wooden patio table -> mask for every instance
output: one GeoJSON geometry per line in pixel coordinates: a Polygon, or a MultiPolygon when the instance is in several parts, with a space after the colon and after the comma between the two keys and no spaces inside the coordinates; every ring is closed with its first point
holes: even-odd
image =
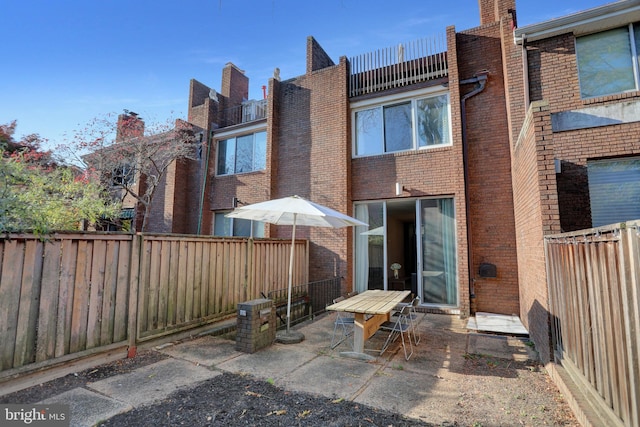
{"type": "MultiPolygon", "coordinates": [[[[364,354],[364,342],[374,334],[383,323],[390,320],[391,312],[397,305],[410,295],[411,291],[397,291],[369,290],[326,307],[327,310],[346,312],[353,313],[355,318],[354,325],[354,352],[356,357],[369,358],[371,357],[364,354]]],[[[350,355],[348,352],[343,355],[350,355]]]]}

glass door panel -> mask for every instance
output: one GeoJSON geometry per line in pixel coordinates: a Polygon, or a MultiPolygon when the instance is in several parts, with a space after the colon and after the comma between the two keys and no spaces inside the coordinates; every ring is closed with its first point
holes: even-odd
{"type": "Polygon", "coordinates": [[[362,292],[368,289],[384,289],[385,275],[386,256],[384,224],[384,203],[357,204],[355,210],[356,218],[364,222],[369,224],[369,228],[362,226],[356,227],[356,291],[362,292]]]}
{"type": "Polygon", "coordinates": [[[455,229],[453,199],[432,199],[420,200],[420,219],[421,267],[422,271],[421,284],[421,301],[426,304],[449,305],[457,305],[457,285],[455,238],[455,229]]]}

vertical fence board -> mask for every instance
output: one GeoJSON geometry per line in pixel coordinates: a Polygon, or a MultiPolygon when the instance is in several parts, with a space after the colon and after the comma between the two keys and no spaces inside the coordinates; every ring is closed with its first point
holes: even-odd
{"type": "Polygon", "coordinates": [[[129,292],[128,297],[128,306],[127,318],[128,322],[127,329],[127,335],[129,351],[135,350],[139,335],[138,314],[135,310],[139,310],[140,289],[142,254],[144,250],[142,243],[142,239],[140,235],[132,235],[130,263],[131,271],[129,278],[128,288],[129,292]]]}
{"type": "Polygon", "coordinates": [[[36,362],[47,360],[55,356],[56,323],[59,299],[60,270],[61,266],[61,242],[58,240],[53,240],[48,242],[44,245],[43,268],[38,325],[38,333],[36,349],[36,362]]]}
{"type": "Polygon", "coordinates": [[[202,317],[208,316],[211,314],[208,308],[209,294],[209,284],[210,270],[209,272],[211,242],[202,242],[202,248],[200,272],[201,290],[199,301],[200,301],[200,312],[202,317]]]}
{"type": "Polygon", "coordinates": [[[104,292],[106,249],[106,242],[103,240],[94,240],[90,273],[90,281],[89,304],[87,320],[86,348],[93,348],[100,345],[102,312],[104,292]]]}
{"type": "Polygon", "coordinates": [[[171,248],[169,262],[170,262],[169,275],[169,284],[168,282],[169,289],[167,307],[167,325],[177,325],[178,288],[179,265],[180,247],[180,242],[176,241],[173,241],[169,243],[171,248]]]}
{"type": "Polygon", "coordinates": [[[187,270],[188,246],[186,242],[181,242],[179,251],[178,264],[177,294],[176,315],[176,323],[179,324],[186,321],[185,306],[186,308],[187,280],[187,270]]]}
{"type": "Polygon", "coordinates": [[[604,327],[601,314],[602,311],[601,300],[599,293],[600,285],[600,274],[596,249],[597,243],[587,242],[585,253],[588,267],[589,299],[591,329],[593,340],[592,344],[594,363],[595,368],[593,381],[597,389],[601,394],[605,379],[605,375],[602,368],[603,364],[604,356],[603,352],[604,348],[604,327]]]}
{"type": "Polygon", "coordinates": [[[38,315],[40,292],[40,286],[42,277],[43,247],[43,242],[32,239],[25,242],[25,249],[23,269],[18,318],[16,332],[16,346],[14,356],[14,367],[18,367],[35,361],[36,329],[38,322],[38,315]]]}
{"type": "Polygon", "coordinates": [[[149,264],[148,283],[148,294],[147,321],[146,330],[149,331],[157,329],[158,325],[158,317],[160,277],[160,265],[162,252],[161,251],[162,242],[153,239],[147,241],[151,247],[149,264]]]}
{"type": "Polygon", "coordinates": [[[186,242],[186,263],[185,272],[186,274],[184,282],[185,296],[184,310],[185,316],[184,320],[187,322],[191,321],[193,318],[194,292],[195,262],[195,246],[194,242],[186,242]]]}
{"type": "Polygon", "coordinates": [[[193,272],[193,300],[192,313],[193,319],[198,319],[204,317],[202,310],[202,304],[201,300],[203,291],[203,280],[202,278],[203,254],[204,249],[201,240],[195,240],[193,248],[194,253],[193,272]]]}
{"type": "Polygon", "coordinates": [[[161,246],[160,257],[159,286],[158,287],[158,307],[157,328],[162,329],[167,327],[167,311],[169,299],[169,288],[171,259],[171,242],[160,242],[161,246]]]}
{"type": "Polygon", "coordinates": [[[132,239],[118,242],[117,277],[114,315],[113,324],[113,342],[118,342],[126,339],[128,329],[131,334],[135,335],[135,330],[129,330],[128,325],[130,321],[129,316],[129,297],[131,292],[134,292],[130,285],[134,275],[132,271],[137,267],[137,263],[132,263],[132,252],[139,256],[139,250],[133,246],[136,241],[135,235],[132,239]]]}
{"type": "Polygon", "coordinates": [[[150,295],[149,284],[149,276],[151,257],[151,242],[141,237],[140,242],[141,248],[139,269],[140,267],[138,293],[138,313],[137,328],[140,333],[146,332],[148,328],[148,315],[150,295]]]}
{"type": "Polygon", "coordinates": [[[59,292],[58,315],[56,333],[56,357],[68,354],[70,350],[70,333],[72,321],[74,290],[74,285],[76,278],[76,264],[78,252],[78,242],[71,239],[67,238],[62,240],[62,261],[59,292]]]}
{"type": "Polygon", "coordinates": [[[117,286],[118,262],[119,258],[118,254],[119,246],[119,241],[105,241],[106,247],[104,265],[104,279],[103,296],[101,316],[100,320],[101,324],[100,335],[100,345],[107,345],[113,342],[114,332],[115,311],[117,286]]]}
{"type": "Polygon", "coordinates": [[[16,338],[18,315],[18,311],[12,307],[18,307],[19,302],[22,277],[22,269],[14,266],[21,266],[24,258],[24,242],[19,242],[15,239],[5,243],[5,250],[3,264],[3,268],[0,277],[0,341],[2,344],[0,347],[0,369],[8,369],[13,367],[14,354],[16,338]]]}
{"type": "Polygon", "coordinates": [[[187,270],[186,268],[187,278],[185,284],[185,306],[184,304],[185,321],[189,322],[189,321],[193,320],[193,312],[195,292],[195,276],[194,272],[195,264],[195,249],[196,247],[194,242],[187,242],[187,270]]]}
{"type": "Polygon", "coordinates": [[[90,241],[80,240],[78,246],[77,260],[74,286],[71,320],[71,331],[69,349],[70,352],[77,352],[85,349],[87,341],[87,325],[89,300],[92,245],[90,241]]]}
{"type": "Polygon", "coordinates": [[[625,358],[626,353],[624,340],[626,324],[621,308],[623,305],[620,292],[621,280],[619,269],[619,244],[608,244],[608,251],[609,289],[611,293],[611,298],[613,321],[616,326],[612,331],[614,336],[613,342],[614,346],[611,348],[613,361],[612,365],[617,369],[611,379],[614,390],[619,390],[614,395],[614,411],[623,419],[628,419],[629,414],[628,397],[626,386],[627,382],[626,379],[628,371],[625,358]]]}
{"type": "Polygon", "coordinates": [[[629,323],[627,330],[626,342],[628,343],[627,350],[630,371],[628,376],[629,380],[629,402],[631,403],[629,425],[640,425],[640,265],[639,261],[640,245],[640,230],[637,228],[628,228],[626,231],[626,243],[624,247],[625,253],[624,259],[627,261],[625,265],[625,288],[623,296],[625,315],[629,323]]]}

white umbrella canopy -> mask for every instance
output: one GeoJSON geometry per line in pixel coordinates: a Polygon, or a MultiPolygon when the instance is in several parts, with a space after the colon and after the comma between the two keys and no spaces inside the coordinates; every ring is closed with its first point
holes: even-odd
{"type": "Polygon", "coordinates": [[[329,208],[295,195],[240,207],[225,216],[231,218],[237,218],[265,222],[280,225],[293,225],[290,258],[288,288],[287,321],[287,334],[289,333],[290,321],[291,295],[295,237],[295,230],[297,225],[339,228],[350,226],[368,226],[368,224],[329,208]]]}
{"type": "Polygon", "coordinates": [[[298,196],[291,196],[289,197],[281,198],[244,206],[238,208],[225,216],[233,218],[239,218],[264,222],[280,225],[299,225],[338,228],[349,226],[368,225],[356,219],[329,208],[310,201],[298,196]]]}

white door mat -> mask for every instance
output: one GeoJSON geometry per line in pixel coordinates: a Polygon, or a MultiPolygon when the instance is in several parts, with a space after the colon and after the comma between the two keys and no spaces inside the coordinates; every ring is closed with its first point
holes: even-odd
{"type": "Polygon", "coordinates": [[[467,325],[467,329],[471,329],[477,331],[502,333],[516,335],[528,335],[528,332],[522,323],[518,316],[497,314],[482,312],[477,312],[474,317],[469,317],[467,325]]]}

